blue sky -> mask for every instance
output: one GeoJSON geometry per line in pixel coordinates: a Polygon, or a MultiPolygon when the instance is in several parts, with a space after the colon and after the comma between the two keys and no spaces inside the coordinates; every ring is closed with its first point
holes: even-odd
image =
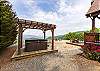
{"type": "MultiPolygon", "coordinates": [[[[55,24],[57,27],[55,31],[55,35],[60,35],[70,32],[78,31],[82,31],[91,29],[91,20],[90,18],[86,18],[86,16],[85,15],[89,8],[91,3],[91,0],[9,0],[13,6],[14,11],[16,11],[17,16],[20,18],[32,20],[37,21],[53,24],[55,24]]],[[[29,29],[25,31],[24,34],[41,36],[42,32],[43,31],[37,30],[33,30],[29,29]]],[[[100,28],[100,22],[97,18],[96,27],[99,28],[100,28]]],[[[50,33],[52,32],[48,31],[46,32],[48,36],[52,35],[50,33]]]]}

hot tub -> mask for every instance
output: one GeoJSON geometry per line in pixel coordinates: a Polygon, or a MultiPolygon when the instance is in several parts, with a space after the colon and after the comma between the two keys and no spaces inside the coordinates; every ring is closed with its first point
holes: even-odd
{"type": "Polygon", "coordinates": [[[25,40],[25,51],[27,52],[32,51],[45,50],[47,49],[47,40],[43,39],[38,39],[32,40],[34,39],[30,40],[25,40]]]}

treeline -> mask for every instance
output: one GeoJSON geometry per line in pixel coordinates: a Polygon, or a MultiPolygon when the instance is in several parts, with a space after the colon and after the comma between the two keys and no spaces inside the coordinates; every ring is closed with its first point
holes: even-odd
{"type": "MultiPolygon", "coordinates": [[[[73,32],[69,32],[69,33],[64,35],[64,40],[71,40],[78,39],[79,41],[83,41],[84,39],[84,32],[91,32],[91,30],[89,31],[85,31],[73,32]]],[[[96,28],[95,32],[96,31],[98,33],[100,33],[100,28],[96,28]]]]}
{"type": "MultiPolygon", "coordinates": [[[[55,36],[55,40],[64,40],[64,35],[57,35],[59,36],[55,36]]],[[[51,39],[51,36],[47,38],[47,39],[51,39]]]]}
{"type": "Polygon", "coordinates": [[[84,37],[84,32],[69,32],[69,33],[64,35],[64,40],[72,40],[77,39],[81,41],[83,41],[84,37]]]}
{"type": "MultiPolygon", "coordinates": [[[[70,32],[64,35],[55,36],[55,40],[71,40],[78,39],[79,41],[83,41],[84,39],[84,32],[91,32],[91,30],[89,31],[82,31],[74,32],[70,32]]],[[[99,33],[100,33],[100,28],[96,28],[96,32],[99,33]]],[[[51,37],[46,38],[49,39],[51,39],[51,37]]]]}

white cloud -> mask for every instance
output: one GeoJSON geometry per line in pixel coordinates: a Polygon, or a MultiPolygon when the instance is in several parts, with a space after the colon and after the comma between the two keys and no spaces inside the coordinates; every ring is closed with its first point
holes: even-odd
{"type": "MultiPolygon", "coordinates": [[[[60,35],[71,31],[78,31],[87,30],[91,28],[91,19],[86,18],[85,15],[88,10],[89,9],[91,0],[76,0],[75,4],[71,3],[71,1],[74,1],[72,0],[70,1],[69,5],[67,1],[69,0],[57,0],[57,4],[58,8],[57,9],[59,10],[54,11],[56,12],[50,11],[48,12],[44,11],[37,6],[37,0],[36,1],[34,0],[22,0],[26,6],[28,9],[29,7],[29,11],[28,13],[32,16],[23,15],[19,15],[20,18],[22,18],[34,20],[42,22],[46,22],[52,24],[56,24],[57,26],[56,32],[55,30],[56,35],[60,35]]],[[[47,32],[48,35],[50,35],[50,32],[47,32]]],[[[100,25],[96,25],[96,27],[100,26],[100,25]]],[[[45,2],[43,1],[39,0],[41,1],[39,2],[45,2]]],[[[16,0],[19,1],[20,3],[20,0],[16,0]]],[[[49,0],[48,0],[48,2],[49,4],[49,0]]],[[[99,20],[98,23],[100,23],[99,20]]],[[[40,35],[39,33],[38,35],[40,35]]],[[[31,34],[31,31],[30,32],[31,34]]]]}
{"type": "Polygon", "coordinates": [[[58,17],[59,15],[55,12],[50,12],[46,13],[48,12],[38,11],[37,13],[33,15],[33,20],[35,20],[48,23],[52,24],[56,24],[59,20],[60,21],[62,20],[58,17]]]}
{"type": "Polygon", "coordinates": [[[96,27],[99,28],[100,28],[100,19],[96,19],[96,27]]]}

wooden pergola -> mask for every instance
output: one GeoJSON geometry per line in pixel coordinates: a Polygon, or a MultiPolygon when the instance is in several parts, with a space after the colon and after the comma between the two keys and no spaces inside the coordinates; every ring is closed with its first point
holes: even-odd
{"type": "Polygon", "coordinates": [[[100,16],[100,0],[92,0],[90,9],[88,11],[86,15],[86,16],[91,18],[92,22],[92,32],[95,32],[95,18],[96,18],[100,19],[99,14],[100,16]]]}
{"type": "Polygon", "coordinates": [[[22,43],[23,45],[22,40],[23,32],[27,29],[39,29],[43,31],[44,35],[44,40],[45,38],[45,34],[47,33],[44,33],[48,30],[51,30],[52,34],[52,50],[54,50],[54,29],[56,29],[56,25],[45,23],[39,22],[28,20],[21,19],[17,19],[16,22],[17,22],[18,32],[18,54],[21,54],[22,43]]]}

